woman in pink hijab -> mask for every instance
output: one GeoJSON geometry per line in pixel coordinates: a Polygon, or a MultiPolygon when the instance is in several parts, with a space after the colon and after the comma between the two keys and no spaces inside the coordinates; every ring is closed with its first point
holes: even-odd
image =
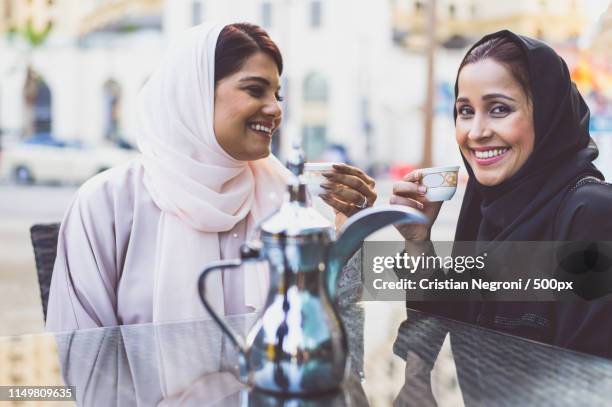
{"type": "MultiPolygon", "coordinates": [[[[281,123],[279,84],[283,66],[280,51],[264,30],[251,24],[220,25],[207,23],[191,29],[170,48],[160,68],[151,76],[139,95],[138,114],[139,124],[138,145],[142,154],[138,159],[94,177],[80,188],[62,222],[48,305],[47,330],[58,331],[137,323],[209,318],[198,298],[196,282],[203,265],[218,259],[238,257],[238,250],[257,221],[278,208],[283,197],[287,170],[270,152],[272,135],[281,123]]],[[[207,296],[219,312],[226,315],[251,312],[263,305],[268,286],[268,273],[261,267],[228,270],[208,279],[207,296]]],[[[376,199],[373,180],[357,168],[341,165],[328,175],[326,202],[334,208],[342,220],[366,204],[370,207],[376,199]]]]}

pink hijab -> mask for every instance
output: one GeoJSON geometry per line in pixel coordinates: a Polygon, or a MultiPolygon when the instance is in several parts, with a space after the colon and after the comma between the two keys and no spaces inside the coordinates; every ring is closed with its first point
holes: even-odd
{"type": "MultiPolygon", "coordinates": [[[[273,156],[252,162],[239,161],[231,157],[219,144],[213,130],[215,46],[223,25],[206,23],[189,30],[169,48],[162,64],[146,83],[139,95],[138,112],[139,127],[138,146],[142,153],[145,172],[144,184],[162,213],[159,225],[155,265],[153,322],[209,317],[199,300],[197,290],[197,278],[204,265],[220,258],[219,233],[231,230],[237,223],[246,218],[248,233],[260,219],[278,208],[282,200],[288,170],[273,156]]],[[[245,272],[245,297],[247,305],[257,308],[263,303],[268,285],[267,271],[262,267],[249,267],[245,272]]],[[[224,290],[220,272],[208,278],[206,294],[220,314],[224,311],[224,290]]]]}

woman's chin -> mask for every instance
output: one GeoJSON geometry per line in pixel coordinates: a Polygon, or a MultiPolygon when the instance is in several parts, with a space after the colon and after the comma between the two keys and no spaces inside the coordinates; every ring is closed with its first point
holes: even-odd
{"type": "Polygon", "coordinates": [[[504,178],[502,174],[488,174],[476,173],[475,177],[479,184],[489,187],[495,186],[500,184],[504,181],[505,177],[504,178]]]}
{"type": "Polygon", "coordinates": [[[262,159],[267,158],[271,153],[271,151],[268,147],[267,149],[257,150],[259,151],[254,151],[249,154],[250,158],[249,157],[248,161],[253,161],[262,159]]]}

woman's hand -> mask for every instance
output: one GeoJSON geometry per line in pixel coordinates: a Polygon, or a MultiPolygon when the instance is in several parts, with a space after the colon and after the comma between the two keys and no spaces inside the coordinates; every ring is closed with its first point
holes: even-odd
{"type": "Polygon", "coordinates": [[[422,177],[419,170],[415,170],[405,176],[403,180],[394,184],[393,189],[393,193],[390,199],[391,204],[403,205],[415,208],[421,211],[429,218],[429,222],[425,225],[405,224],[400,224],[395,226],[405,239],[411,241],[421,241],[430,240],[431,228],[437,217],[441,208],[442,202],[429,202],[425,196],[427,190],[427,186],[421,184],[422,177]]]}
{"type": "Polygon", "coordinates": [[[335,210],[337,215],[345,215],[342,217],[348,217],[367,207],[371,207],[377,199],[377,195],[374,189],[375,181],[360,169],[355,167],[344,164],[333,164],[334,171],[323,174],[328,180],[320,186],[328,192],[321,195],[321,198],[335,210]]]}

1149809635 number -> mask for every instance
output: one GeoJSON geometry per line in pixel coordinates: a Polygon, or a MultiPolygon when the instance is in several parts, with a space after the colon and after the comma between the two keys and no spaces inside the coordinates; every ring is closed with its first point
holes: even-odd
{"type": "Polygon", "coordinates": [[[0,386],[0,401],[52,401],[69,400],[76,401],[76,392],[74,386],[0,386]]]}

